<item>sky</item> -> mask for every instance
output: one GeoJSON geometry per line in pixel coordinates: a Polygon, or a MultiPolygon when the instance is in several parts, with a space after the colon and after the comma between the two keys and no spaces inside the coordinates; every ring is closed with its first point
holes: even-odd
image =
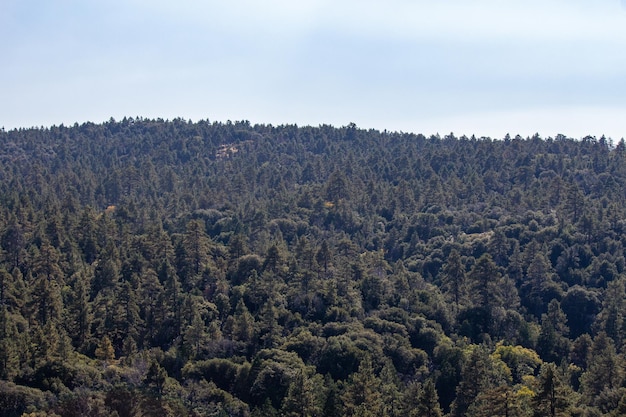
{"type": "Polygon", "coordinates": [[[574,138],[603,135],[616,140],[626,136],[626,0],[304,0],[290,1],[268,0],[0,0],[0,127],[11,128],[95,122],[132,117],[221,121],[247,120],[253,123],[344,126],[355,122],[360,128],[433,134],[501,138],[510,135],[553,137],[559,133],[574,138]]]}

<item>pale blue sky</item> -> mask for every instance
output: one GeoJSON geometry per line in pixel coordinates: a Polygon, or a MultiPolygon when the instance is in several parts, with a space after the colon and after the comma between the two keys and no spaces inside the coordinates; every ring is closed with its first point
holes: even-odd
{"type": "Polygon", "coordinates": [[[537,132],[546,137],[561,133],[574,137],[606,135],[618,140],[626,134],[626,0],[438,0],[303,0],[293,1],[263,0],[195,1],[187,0],[0,0],[0,125],[9,128],[92,121],[135,116],[220,121],[245,119],[255,123],[314,125],[324,124],[345,125],[354,121],[359,127],[416,132],[501,137],[507,133],[527,136],[537,132]]]}

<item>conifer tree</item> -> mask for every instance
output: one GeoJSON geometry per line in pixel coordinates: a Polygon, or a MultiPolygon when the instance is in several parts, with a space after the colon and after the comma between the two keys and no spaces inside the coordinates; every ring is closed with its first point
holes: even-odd
{"type": "Polygon", "coordinates": [[[381,381],[374,373],[371,358],[368,354],[361,362],[358,371],[351,375],[345,391],[342,396],[345,416],[374,417],[378,417],[382,412],[384,406],[381,395],[381,381]]]}
{"type": "Polygon", "coordinates": [[[142,321],[140,317],[140,310],[136,293],[129,281],[125,281],[120,287],[117,296],[116,312],[114,316],[116,333],[114,336],[114,341],[119,348],[125,339],[130,338],[135,341],[139,340],[142,330],[142,321]]]}
{"type": "Polygon", "coordinates": [[[511,376],[502,374],[500,367],[496,366],[485,346],[481,345],[471,347],[472,349],[464,364],[461,376],[461,380],[456,390],[457,396],[452,405],[451,416],[464,416],[468,409],[481,393],[498,386],[507,382],[506,378],[511,376]]]}
{"type": "Polygon", "coordinates": [[[199,220],[192,220],[187,224],[185,233],[182,242],[183,256],[180,275],[183,282],[184,288],[188,291],[198,284],[201,273],[208,265],[210,246],[210,240],[206,233],[204,221],[199,220]]]}
{"type": "Polygon", "coordinates": [[[605,332],[601,332],[593,339],[593,343],[589,352],[587,371],[581,377],[581,385],[582,391],[592,405],[597,401],[603,391],[620,387],[623,381],[623,368],[619,359],[616,353],[613,341],[605,332]]]}
{"type": "Polygon", "coordinates": [[[6,271],[6,269],[0,266],[0,306],[6,306],[13,311],[17,311],[20,307],[19,294],[14,281],[14,277],[6,271]]]}
{"type": "Polygon", "coordinates": [[[380,373],[381,387],[381,399],[383,403],[382,414],[389,417],[400,417],[402,409],[402,397],[400,389],[400,383],[396,369],[391,361],[387,359],[380,373]]]}
{"type": "Polygon", "coordinates": [[[465,268],[462,264],[460,254],[456,249],[452,249],[442,270],[442,289],[454,303],[457,311],[458,311],[460,305],[464,302],[467,295],[466,278],[465,268]]]}
{"type": "Polygon", "coordinates": [[[442,417],[443,413],[440,407],[437,392],[433,380],[429,379],[425,383],[421,385],[418,392],[417,405],[416,409],[411,411],[409,415],[412,417],[442,417]]]}
{"type": "Polygon", "coordinates": [[[315,417],[321,415],[321,406],[319,396],[319,389],[323,383],[319,377],[314,380],[305,375],[304,370],[300,369],[296,373],[290,385],[280,411],[280,415],[286,417],[315,417]]]}
{"type": "Polygon", "coordinates": [[[167,377],[167,371],[155,360],[153,360],[146,374],[144,382],[150,387],[156,396],[157,400],[161,400],[163,393],[163,391],[167,377]]]}
{"type": "Polygon", "coordinates": [[[262,308],[260,314],[259,331],[260,329],[260,339],[264,348],[273,348],[279,345],[282,335],[282,327],[278,322],[278,311],[274,304],[273,298],[269,298],[262,308]]]}
{"type": "Polygon", "coordinates": [[[489,388],[478,395],[478,396],[468,409],[465,417],[481,417],[485,416],[502,417],[521,417],[524,415],[512,388],[506,385],[489,388]]]}
{"type": "Polygon", "coordinates": [[[472,283],[472,292],[474,296],[474,304],[486,310],[486,311],[491,312],[493,308],[500,305],[502,301],[501,286],[501,281],[502,277],[498,268],[493,261],[489,254],[483,254],[476,262],[469,273],[469,277],[472,283]]]}
{"type": "Polygon", "coordinates": [[[208,336],[205,329],[205,324],[200,315],[199,310],[194,309],[192,321],[190,325],[185,330],[183,334],[183,346],[185,351],[190,359],[196,359],[201,351],[202,348],[208,340],[208,336]]]}
{"type": "Polygon", "coordinates": [[[49,279],[44,275],[37,277],[33,286],[31,296],[31,307],[34,315],[33,319],[37,321],[42,327],[51,320],[59,324],[63,308],[63,302],[59,286],[55,279],[49,279]]]}
{"type": "Polygon", "coordinates": [[[568,335],[569,329],[567,325],[567,319],[557,300],[551,300],[549,304],[547,313],[542,315],[541,328],[537,344],[537,350],[544,360],[554,362],[568,353],[570,343],[566,336],[568,335]]]}
{"type": "Polygon", "coordinates": [[[252,342],[255,335],[255,330],[254,319],[247,308],[242,298],[240,299],[235,309],[235,312],[233,316],[234,320],[234,327],[232,330],[232,335],[234,339],[244,342],[252,342]]]}
{"type": "Polygon", "coordinates": [[[343,405],[341,399],[339,386],[328,373],[324,377],[324,387],[325,385],[324,401],[322,409],[322,417],[340,417],[344,415],[343,410],[343,405]]]}
{"type": "Polygon", "coordinates": [[[560,376],[556,367],[553,363],[549,363],[542,366],[538,381],[537,393],[533,399],[533,404],[534,416],[539,417],[554,417],[567,415],[563,413],[568,409],[570,403],[568,391],[560,376]]]}
{"type": "Polygon", "coordinates": [[[19,350],[18,339],[18,332],[13,319],[10,314],[6,305],[0,305],[0,379],[7,380],[11,380],[18,372],[19,361],[18,348],[19,350]]]}
{"type": "Polygon", "coordinates": [[[111,341],[107,335],[104,335],[100,341],[95,351],[96,358],[97,358],[107,363],[114,359],[115,359],[115,350],[113,346],[111,341]]]}
{"type": "Polygon", "coordinates": [[[92,321],[91,307],[89,303],[89,281],[87,268],[83,268],[78,272],[73,275],[71,290],[68,300],[69,300],[66,311],[69,317],[66,318],[66,327],[75,347],[81,351],[85,349],[90,336],[91,321],[92,321]]]}
{"type": "Polygon", "coordinates": [[[527,269],[526,278],[521,288],[521,292],[525,305],[529,311],[539,317],[547,310],[547,300],[556,298],[561,295],[561,291],[553,279],[554,274],[545,256],[541,253],[537,253],[534,257],[527,269]]]}
{"type": "Polygon", "coordinates": [[[596,319],[594,326],[594,330],[603,331],[612,338],[616,346],[621,346],[624,340],[625,322],[623,313],[626,308],[626,283],[623,277],[614,281],[609,282],[606,290],[604,294],[603,307],[596,319]]]}
{"type": "Polygon", "coordinates": [[[178,277],[174,268],[166,258],[160,265],[158,272],[158,276],[159,280],[163,285],[166,301],[167,315],[171,320],[177,331],[179,330],[182,323],[182,314],[181,310],[182,306],[182,302],[181,298],[182,288],[178,277]]]}

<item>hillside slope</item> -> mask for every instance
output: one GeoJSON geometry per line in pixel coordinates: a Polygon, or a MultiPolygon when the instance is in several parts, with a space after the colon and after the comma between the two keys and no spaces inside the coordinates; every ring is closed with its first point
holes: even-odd
{"type": "Polygon", "coordinates": [[[624,358],[626,283],[625,271],[626,145],[601,138],[506,138],[499,140],[415,135],[362,130],[353,125],[308,127],[132,119],[105,123],[0,131],[0,406],[9,417],[37,411],[64,416],[205,415],[320,416],[497,415],[507,409],[510,415],[621,415],[626,409],[624,358]]]}

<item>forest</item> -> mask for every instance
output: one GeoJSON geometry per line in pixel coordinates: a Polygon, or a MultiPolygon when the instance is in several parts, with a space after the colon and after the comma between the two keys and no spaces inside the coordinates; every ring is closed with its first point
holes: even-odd
{"type": "Polygon", "coordinates": [[[253,125],[249,123],[126,118],[93,124],[0,130],[0,415],[9,417],[260,416],[461,417],[624,416],[626,407],[626,144],[605,138],[532,137],[476,138],[368,130],[354,126],[253,125]]]}

